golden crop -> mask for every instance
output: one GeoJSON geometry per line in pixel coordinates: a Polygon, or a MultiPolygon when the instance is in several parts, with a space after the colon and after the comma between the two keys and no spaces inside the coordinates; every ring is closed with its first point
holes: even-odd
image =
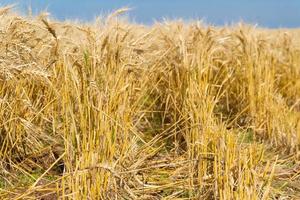
{"type": "Polygon", "coordinates": [[[92,24],[50,21],[45,14],[35,17],[23,17],[10,13],[7,7],[0,10],[0,199],[203,199],[284,199],[300,197],[300,168],[299,164],[300,124],[300,30],[270,30],[242,24],[229,27],[211,27],[199,23],[167,22],[146,26],[129,23],[116,17],[122,10],[105,18],[100,18],[92,24]]]}

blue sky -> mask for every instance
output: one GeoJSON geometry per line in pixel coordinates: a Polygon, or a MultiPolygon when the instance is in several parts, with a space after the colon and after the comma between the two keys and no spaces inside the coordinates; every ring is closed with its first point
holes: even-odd
{"type": "Polygon", "coordinates": [[[173,19],[177,19],[181,18],[186,20],[195,19],[202,19],[209,24],[220,25],[229,24],[241,21],[272,28],[285,27],[300,27],[300,0],[210,0],[206,1],[202,0],[1,0],[0,5],[6,5],[12,3],[17,3],[19,10],[25,11],[31,5],[33,11],[36,13],[42,10],[46,10],[51,13],[53,17],[61,20],[70,19],[78,19],[84,21],[92,20],[98,15],[108,13],[113,10],[126,6],[133,8],[129,15],[130,19],[139,23],[151,24],[155,20],[159,21],[164,18],[173,19]]]}

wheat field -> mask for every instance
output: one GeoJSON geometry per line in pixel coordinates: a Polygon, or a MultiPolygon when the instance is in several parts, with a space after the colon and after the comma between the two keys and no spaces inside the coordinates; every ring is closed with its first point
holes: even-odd
{"type": "Polygon", "coordinates": [[[0,199],[39,199],[43,200],[62,199],[88,200],[107,199],[206,199],[235,200],[300,199],[300,29],[276,29],[270,30],[245,24],[240,24],[224,27],[209,26],[199,22],[166,21],[149,26],[134,24],[119,17],[126,9],[119,10],[109,16],[97,18],[93,23],[63,22],[51,20],[45,12],[35,17],[18,15],[6,7],[0,9],[0,199]]]}

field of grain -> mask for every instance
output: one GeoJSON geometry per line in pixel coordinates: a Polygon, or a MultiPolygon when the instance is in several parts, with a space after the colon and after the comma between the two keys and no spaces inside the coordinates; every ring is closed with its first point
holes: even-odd
{"type": "Polygon", "coordinates": [[[17,15],[3,7],[0,11],[0,199],[73,199],[77,200],[118,199],[218,199],[222,200],[295,199],[300,197],[300,30],[269,30],[244,24],[227,27],[215,27],[204,25],[200,22],[185,23],[180,21],[157,23],[151,26],[144,26],[127,22],[117,16],[126,10],[120,10],[106,17],[100,18],[89,24],[51,20],[45,13],[35,17],[17,15]]]}

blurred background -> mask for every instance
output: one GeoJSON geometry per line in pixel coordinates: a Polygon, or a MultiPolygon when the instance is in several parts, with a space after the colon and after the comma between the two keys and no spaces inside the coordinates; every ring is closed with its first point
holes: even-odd
{"type": "Polygon", "coordinates": [[[119,8],[126,6],[132,8],[128,15],[129,19],[132,21],[149,25],[156,21],[160,21],[164,19],[182,19],[187,21],[201,19],[206,23],[212,25],[228,25],[242,21],[248,23],[271,28],[293,28],[300,27],[300,0],[212,0],[208,1],[194,0],[112,0],[110,1],[104,0],[19,0],[0,0],[0,6],[11,4],[17,4],[16,9],[25,14],[31,6],[33,14],[37,14],[41,11],[49,11],[53,17],[60,20],[73,19],[77,19],[81,21],[91,21],[97,16],[107,14],[119,8]]]}

